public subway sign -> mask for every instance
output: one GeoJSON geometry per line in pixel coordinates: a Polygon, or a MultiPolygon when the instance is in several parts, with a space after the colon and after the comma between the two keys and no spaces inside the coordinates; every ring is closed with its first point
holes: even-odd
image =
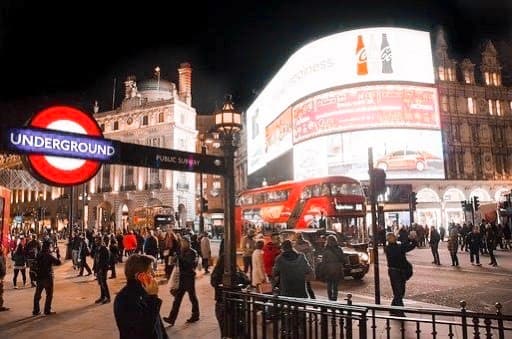
{"type": "Polygon", "coordinates": [[[215,174],[225,174],[224,158],[181,151],[132,144],[103,138],[102,132],[93,117],[88,114],[74,108],[65,106],[56,106],[44,110],[36,114],[24,128],[7,128],[7,133],[3,133],[0,142],[0,151],[23,154],[23,162],[30,173],[40,181],[56,186],[67,186],[81,184],[95,176],[103,163],[155,168],[173,170],[210,173],[215,174]]]}

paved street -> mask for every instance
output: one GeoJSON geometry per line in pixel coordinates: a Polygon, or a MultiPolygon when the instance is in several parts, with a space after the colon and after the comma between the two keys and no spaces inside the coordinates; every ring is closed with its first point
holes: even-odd
{"type": "MultiPolygon", "coordinates": [[[[77,334],[90,338],[119,338],[113,315],[113,303],[99,306],[93,303],[98,296],[99,288],[95,280],[91,277],[77,277],[69,259],[62,266],[55,268],[56,278],[53,308],[58,314],[51,316],[31,317],[33,289],[29,287],[17,290],[12,288],[12,268],[6,278],[5,304],[12,310],[0,313],[0,338],[69,338],[77,334]]],[[[500,266],[494,269],[488,266],[488,257],[484,256],[481,261],[482,267],[470,266],[468,255],[462,252],[459,256],[461,267],[456,269],[451,266],[444,242],[440,250],[442,266],[438,267],[431,264],[431,254],[429,249],[417,249],[409,253],[409,258],[414,264],[414,275],[408,284],[405,302],[407,306],[440,308],[439,306],[458,307],[459,300],[466,299],[469,309],[494,312],[493,302],[499,300],[504,306],[505,313],[512,313],[512,287],[509,282],[512,275],[512,252],[497,251],[497,259],[500,266]]],[[[186,325],[185,321],[190,315],[190,301],[185,297],[175,327],[166,329],[171,338],[219,338],[219,333],[214,315],[213,291],[209,284],[209,275],[198,272],[196,286],[200,303],[201,319],[198,323],[186,325]]],[[[353,293],[355,302],[374,302],[373,270],[368,274],[361,283],[347,278],[340,286],[340,302],[345,293],[353,293]]],[[[380,251],[381,295],[383,304],[390,304],[391,293],[383,254],[380,251]]],[[[107,281],[113,296],[125,283],[122,263],[118,268],[118,278],[107,281]]],[[[172,298],[166,289],[165,285],[161,285],[159,296],[163,299],[162,316],[167,316],[171,306],[172,298]]],[[[325,284],[316,282],[312,285],[320,298],[326,298],[325,284]]],[[[213,253],[218,252],[218,243],[212,241],[213,253]]]]}

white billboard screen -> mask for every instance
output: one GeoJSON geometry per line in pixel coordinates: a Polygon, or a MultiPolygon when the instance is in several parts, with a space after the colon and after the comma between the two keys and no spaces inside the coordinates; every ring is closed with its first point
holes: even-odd
{"type": "MultiPolygon", "coordinates": [[[[373,82],[397,81],[434,84],[434,76],[429,32],[398,28],[369,28],[338,33],[315,41],[303,47],[291,56],[285,64],[268,84],[247,111],[248,174],[252,173],[263,166],[274,157],[285,150],[273,148],[270,157],[266,154],[268,134],[267,127],[298,100],[324,90],[346,85],[373,82]]],[[[288,139],[285,137],[278,142],[291,147],[288,139]]]]}
{"type": "Polygon", "coordinates": [[[441,134],[440,130],[402,129],[380,129],[374,130],[339,133],[315,138],[301,143],[294,146],[294,179],[298,180],[316,176],[318,172],[323,175],[344,175],[361,180],[368,180],[368,148],[372,146],[374,165],[385,170],[387,179],[444,179],[444,167],[441,134]]]}

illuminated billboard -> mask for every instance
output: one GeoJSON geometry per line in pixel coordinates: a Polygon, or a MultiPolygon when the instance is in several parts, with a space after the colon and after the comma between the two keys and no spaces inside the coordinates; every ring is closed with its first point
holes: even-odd
{"type": "MultiPolygon", "coordinates": [[[[434,80],[430,36],[428,32],[399,28],[383,27],[354,30],[331,35],[307,44],[292,55],[274,77],[267,85],[247,111],[248,175],[257,170],[276,157],[292,147],[292,141],[286,131],[290,127],[286,115],[281,121],[281,115],[301,99],[329,89],[378,82],[410,82],[426,84],[433,84],[434,80]]],[[[358,114],[356,105],[353,114],[358,114]]],[[[297,121],[293,121],[294,129],[297,121]]]]}
{"type": "Polygon", "coordinates": [[[360,180],[368,180],[368,148],[372,146],[374,165],[385,170],[387,179],[401,179],[405,178],[418,179],[444,179],[444,172],[443,151],[440,130],[408,129],[377,129],[333,134],[314,138],[295,145],[293,149],[294,167],[294,179],[299,180],[314,176],[335,175],[344,175],[360,180]]]}

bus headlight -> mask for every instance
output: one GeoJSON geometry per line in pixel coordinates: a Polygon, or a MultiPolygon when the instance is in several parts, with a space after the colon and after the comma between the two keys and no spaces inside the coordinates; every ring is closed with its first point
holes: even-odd
{"type": "Polygon", "coordinates": [[[359,257],[361,261],[363,261],[367,262],[369,259],[369,257],[367,253],[359,252],[358,255],[359,253],[359,257]]]}

